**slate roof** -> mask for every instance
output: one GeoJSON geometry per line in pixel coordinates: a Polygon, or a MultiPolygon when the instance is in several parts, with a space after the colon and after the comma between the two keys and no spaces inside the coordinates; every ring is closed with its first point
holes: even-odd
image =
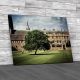
{"type": "Polygon", "coordinates": [[[25,39],[26,32],[24,31],[15,31],[15,33],[13,34],[11,34],[11,38],[12,42],[13,40],[18,41],[24,41],[25,39]]]}

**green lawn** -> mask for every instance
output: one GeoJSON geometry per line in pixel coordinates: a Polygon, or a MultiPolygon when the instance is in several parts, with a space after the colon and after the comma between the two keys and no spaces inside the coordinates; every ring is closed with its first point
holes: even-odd
{"type": "Polygon", "coordinates": [[[62,63],[67,62],[65,63],[70,62],[72,62],[72,54],[70,50],[68,50],[62,51],[64,50],[60,51],[49,51],[51,50],[48,51],[38,50],[37,55],[34,54],[34,51],[28,52],[30,51],[20,52],[13,52],[13,56],[14,64],[17,65],[31,64],[45,64],[58,63],[62,63]]]}

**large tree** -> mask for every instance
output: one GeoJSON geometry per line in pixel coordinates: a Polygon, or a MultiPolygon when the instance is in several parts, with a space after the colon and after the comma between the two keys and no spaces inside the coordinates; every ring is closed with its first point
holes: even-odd
{"type": "Polygon", "coordinates": [[[35,54],[37,54],[37,50],[40,49],[44,49],[42,50],[47,49],[47,50],[50,49],[49,41],[48,40],[48,36],[41,31],[37,30],[33,30],[33,31],[28,32],[25,37],[25,46],[24,46],[26,50],[35,50],[35,54]]]}

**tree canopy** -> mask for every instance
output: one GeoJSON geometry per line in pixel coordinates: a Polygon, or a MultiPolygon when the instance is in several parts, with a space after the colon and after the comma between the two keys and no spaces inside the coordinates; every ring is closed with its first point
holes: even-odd
{"type": "Polygon", "coordinates": [[[38,49],[41,49],[46,50],[50,49],[50,45],[48,40],[48,36],[41,31],[37,30],[33,30],[33,31],[28,32],[25,37],[25,46],[24,46],[26,50],[35,50],[35,54],[36,54],[38,49]]]}

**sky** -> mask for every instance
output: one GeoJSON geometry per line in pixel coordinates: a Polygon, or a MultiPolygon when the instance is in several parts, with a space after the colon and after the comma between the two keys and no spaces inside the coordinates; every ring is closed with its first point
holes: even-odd
{"type": "Polygon", "coordinates": [[[50,17],[36,16],[22,15],[12,15],[13,25],[14,29],[17,30],[27,30],[25,29],[29,26],[27,26],[27,21],[30,28],[30,30],[36,30],[34,29],[38,30],[41,30],[46,29],[47,31],[51,31],[55,29],[55,31],[68,31],[68,27],[66,18],[64,17],[50,17]]]}

